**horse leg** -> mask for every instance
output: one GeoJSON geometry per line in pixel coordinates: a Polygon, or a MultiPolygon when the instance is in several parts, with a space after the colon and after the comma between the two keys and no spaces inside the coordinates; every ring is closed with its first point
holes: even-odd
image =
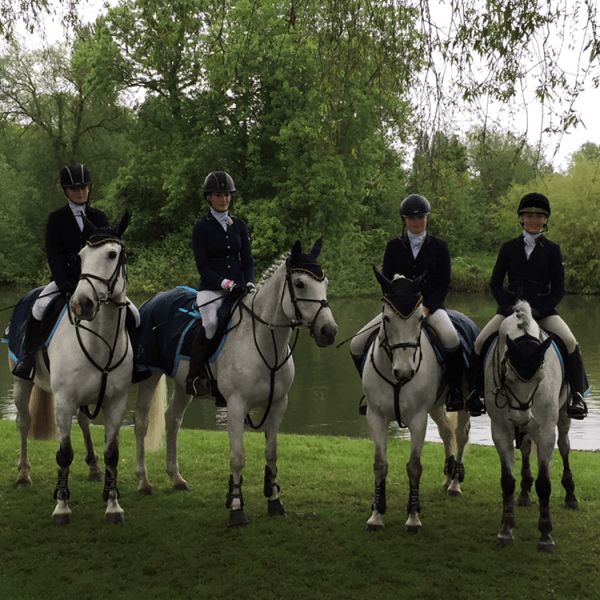
{"type": "Polygon", "coordinates": [[[501,530],[498,535],[496,542],[498,546],[503,547],[509,546],[514,540],[512,531],[516,525],[516,520],[514,506],[514,493],[515,489],[514,466],[514,449],[513,445],[514,437],[514,429],[510,425],[502,427],[492,421],[492,436],[500,458],[501,466],[501,483],[503,503],[502,522],[501,530]]]}
{"type": "Polygon", "coordinates": [[[544,460],[539,455],[538,468],[538,476],[535,483],[537,493],[540,505],[540,514],[538,524],[538,528],[541,534],[537,544],[538,551],[548,553],[553,553],[555,549],[555,545],[551,535],[553,527],[552,520],[550,514],[550,499],[551,489],[550,472],[551,460],[544,460]]]}
{"type": "Polygon", "coordinates": [[[90,429],[90,419],[83,413],[79,411],[77,416],[79,425],[81,429],[83,436],[86,449],[86,454],[85,461],[89,468],[88,481],[101,482],[104,480],[104,475],[98,463],[98,456],[94,447],[90,429]]]}
{"type": "Polygon", "coordinates": [[[264,494],[268,501],[268,512],[269,516],[287,516],[286,510],[279,497],[280,487],[277,482],[278,432],[285,412],[287,408],[288,399],[287,394],[279,403],[272,405],[270,414],[265,425],[265,457],[266,463],[264,481],[264,494]]]}
{"type": "Polygon", "coordinates": [[[462,495],[460,485],[464,480],[465,476],[464,459],[465,451],[469,441],[470,425],[470,417],[469,413],[463,410],[456,413],[455,439],[457,456],[454,470],[452,474],[452,483],[447,490],[450,495],[462,495]]]}
{"type": "Polygon", "coordinates": [[[373,467],[375,478],[375,497],[372,506],[372,514],[367,522],[366,531],[378,531],[384,528],[382,517],[385,514],[387,505],[386,500],[386,480],[388,472],[387,450],[388,434],[388,423],[376,409],[371,409],[367,411],[367,419],[374,445],[374,462],[373,467]]]}
{"type": "MultiPolygon", "coordinates": [[[[56,455],[56,459],[58,466],[58,480],[53,497],[57,502],[52,517],[53,523],[57,526],[65,526],[72,523],[72,514],[68,504],[68,500],[70,496],[68,484],[69,473],[74,454],[70,437],[72,420],[75,410],[71,411],[67,410],[64,408],[56,413],[57,424],[59,431],[59,448],[56,455]]],[[[61,405],[57,401],[57,406],[61,405]]]]}
{"type": "Polygon", "coordinates": [[[230,511],[228,526],[235,529],[243,528],[247,526],[249,522],[243,510],[244,505],[242,491],[242,485],[243,481],[242,472],[245,465],[245,455],[243,441],[245,411],[242,400],[234,396],[227,398],[228,414],[228,424],[230,444],[230,465],[231,473],[229,481],[229,490],[227,495],[226,506],[230,511]]]}
{"type": "Polygon", "coordinates": [[[143,381],[138,384],[138,396],[134,416],[134,428],[136,440],[136,464],[135,473],[139,483],[138,489],[142,494],[149,495],[153,494],[154,490],[148,478],[145,457],[145,439],[148,429],[150,407],[161,376],[161,373],[154,373],[151,377],[143,381]]]}
{"type": "Polygon", "coordinates": [[[530,493],[534,480],[533,474],[531,468],[530,459],[532,444],[532,440],[529,435],[525,435],[520,443],[520,447],[522,458],[521,481],[521,490],[517,502],[517,506],[522,507],[530,507],[531,505],[530,493]]]}
{"type": "Polygon", "coordinates": [[[121,524],[125,522],[125,513],[118,503],[119,493],[117,482],[117,475],[119,456],[119,439],[120,427],[122,423],[127,405],[127,393],[125,392],[122,397],[114,399],[110,406],[104,407],[105,429],[105,450],[104,454],[105,472],[105,478],[103,494],[103,500],[108,503],[105,513],[105,518],[108,524],[121,524]]]}
{"type": "Polygon", "coordinates": [[[427,415],[424,413],[424,418],[420,418],[419,414],[409,426],[411,437],[411,452],[409,460],[407,464],[407,472],[410,486],[409,497],[407,508],[408,518],[405,524],[405,531],[411,534],[415,534],[421,532],[422,524],[419,515],[421,509],[420,504],[419,492],[420,480],[422,472],[421,454],[424,444],[427,421],[427,415]]]}
{"type": "Polygon", "coordinates": [[[560,411],[558,425],[558,447],[563,463],[563,473],[561,482],[566,492],[565,503],[566,508],[574,510],[578,510],[578,501],[575,494],[575,486],[569,460],[570,447],[570,443],[568,434],[571,426],[571,419],[566,414],[565,410],[560,411]]]}
{"type": "Polygon", "coordinates": [[[178,435],[185,410],[192,400],[192,396],[188,395],[185,390],[185,382],[180,385],[177,380],[173,395],[165,416],[167,436],[166,437],[166,445],[167,449],[166,454],[166,472],[172,479],[175,490],[186,491],[190,489],[188,483],[180,474],[178,462],[178,435]]]}
{"type": "Polygon", "coordinates": [[[15,485],[18,488],[31,486],[30,470],[31,466],[28,457],[28,435],[31,422],[31,418],[29,410],[29,403],[30,397],[33,387],[33,383],[29,381],[14,376],[14,400],[17,411],[17,424],[20,435],[20,458],[18,466],[19,475],[15,485]]]}

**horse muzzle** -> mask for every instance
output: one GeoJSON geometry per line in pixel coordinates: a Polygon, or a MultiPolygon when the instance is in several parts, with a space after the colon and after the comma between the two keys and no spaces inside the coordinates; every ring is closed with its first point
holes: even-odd
{"type": "Polygon", "coordinates": [[[97,304],[90,298],[86,296],[77,296],[73,295],[70,300],[71,311],[78,320],[87,320],[89,321],[94,319],[98,311],[97,304]]]}
{"type": "Polygon", "coordinates": [[[332,324],[327,324],[320,327],[313,328],[312,333],[314,339],[318,347],[322,348],[330,346],[335,342],[336,337],[338,329],[337,324],[331,325],[332,324]]]}

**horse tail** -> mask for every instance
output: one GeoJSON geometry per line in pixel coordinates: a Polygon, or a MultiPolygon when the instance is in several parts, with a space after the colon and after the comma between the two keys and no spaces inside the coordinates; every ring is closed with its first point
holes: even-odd
{"type": "Polygon", "coordinates": [[[30,397],[29,407],[31,418],[31,422],[29,430],[29,438],[37,440],[49,440],[58,439],[58,432],[56,424],[54,404],[54,396],[36,385],[34,385],[31,392],[30,397]]]}
{"type": "Polygon", "coordinates": [[[161,446],[166,427],[165,424],[165,418],[167,391],[166,377],[162,375],[155,390],[151,403],[149,411],[149,420],[148,427],[145,439],[145,450],[152,451],[158,450],[161,446]]]}

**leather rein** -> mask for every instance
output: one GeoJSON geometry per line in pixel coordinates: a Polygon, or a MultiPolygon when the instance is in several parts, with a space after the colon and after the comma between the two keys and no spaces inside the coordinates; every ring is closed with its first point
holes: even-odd
{"type": "Polygon", "coordinates": [[[114,338],[111,344],[102,336],[85,325],[72,314],[70,303],[67,303],[69,319],[71,323],[75,328],[78,342],[81,350],[91,364],[102,374],[101,385],[95,409],[92,414],[87,405],[81,406],[79,410],[92,420],[96,418],[101,410],[106,391],[108,375],[122,364],[126,357],[130,347],[127,343],[124,353],[118,361],[111,366],[116,352],[123,315],[123,310],[127,307],[128,302],[118,302],[112,298],[115,288],[120,276],[127,279],[126,256],[123,242],[119,238],[106,239],[94,245],[99,245],[110,242],[117,243],[122,249],[116,266],[111,276],[107,280],[92,273],[80,273],[79,281],[87,281],[92,289],[96,305],[111,303],[119,308],[114,338]],[[81,337],[81,329],[95,336],[105,344],[109,351],[108,358],[104,366],[99,365],[86,348],[81,337]],[[107,294],[104,300],[101,300],[94,282],[98,282],[107,286],[107,294]]]}
{"type": "Polygon", "coordinates": [[[313,336],[313,327],[322,309],[329,307],[328,299],[297,298],[292,285],[291,273],[298,272],[306,274],[318,281],[323,281],[325,277],[325,272],[319,277],[309,270],[298,267],[292,267],[286,270],[286,284],[282,286],[281,305],[287,288],[295,313],[296,319],[287,324],[279,325],[269,323],[261,318],[254,310],[254,303],[259,290],[253,295],[252,308],[240,301],[240,307],[247,311],[252,317],[253,335],[255,346],[263,362],[270,372],[270,388],[267,406],[259,424],[254,424],[249,413],[246,416],[246,423],[253,429],[258,430],[263,426],[270,412],[274,397],[275,375],[291,358],[298,340],[299,330],[303,320],[302,313],[299,306],[299,302],[318,303],[320,306],[315,315],[314,319],[310,322],[309,331],[313,336]],[[287,354],[278,365],[276,357],[274,365],[270,365],[259,346],[257,336],[257,323],[265,325],[271,333],[272,343],[275,357],[279,356],[275,334],[275,328],[285,328],[296,329],[296,336],[292,345],[287,354]]]}

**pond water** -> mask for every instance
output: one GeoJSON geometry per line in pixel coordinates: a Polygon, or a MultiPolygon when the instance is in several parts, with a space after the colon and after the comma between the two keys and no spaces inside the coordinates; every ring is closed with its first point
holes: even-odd
{"type": "MultiPolygon", "coordinates": [[[[307,331],[301,330],[294,356],[296,367],[296,378],[290,392],[290,401],[281,429],[283,433],[370,438],[366,419],[358,414],[358,406],[362,393],[360,381],[349,355],[349,343],[337,349],[336,345],[353,335],[381,309],[380,297],[351,299],[336,298],[330,301],[339,329],[337,343],[330,348],[320,349],[314,344],[307,331]]],[[[587,402],[591,413],[584,421],[573,421],[570,436],[572,448],[582,450],[600,450],[600,338],[597,333],[600,327],[600,297],[566,296],[560,304],[560,312],[575,334],[582,348],[591,389],[587,402]]],[[[192,402],[186,411],[182,426],[189,429],[226,430],[227,409],[216,409],[212,400],[200,399],[192,402]]],[[[467,314],[480,328],[495,314],[496,306],[491,296],[455,294],[448,297],[447,307],[467,314]]],[[[2,345],[0,361],[0,419],[15,419],[15,410],[12,401],[12,376],[8,370],[7,345],[2,345]]],[[[471,442],[492,446],[489,418],[484,416],[472,419],[471,442]]],[[[0,290],[0,309],[15,304],[21,295],[13,290],[0,290]]],[[[124,426],[132,426],[136,390],[131,387],[129,405],[124,426]]],[[[391,423],[390,436],[408,440],[408,432],[391,423]]],[[[430,419],[427,435],[427,441],[439,441],[436,427],[430,419]]],[[[0,312],[0,326],[3,332],[10,318],[11,310],[0,312]]],[[[132,297],[139,305],[146,297],[132,297]]],[[[101,415],[96,422],[102,423],[101,415]]]]}

